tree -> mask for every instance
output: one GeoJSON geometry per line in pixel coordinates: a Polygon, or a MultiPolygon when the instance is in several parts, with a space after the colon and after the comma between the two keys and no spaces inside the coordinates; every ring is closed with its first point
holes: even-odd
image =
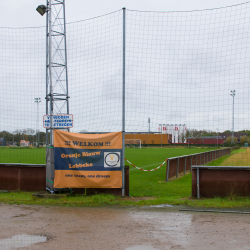
{"type": "MultiPolygon", "coordinates": [[[[231,143],[232,137],[230,136],[226,138],[225,143],[227,145],[233,145],[231,143]]],[[[234,144],[236,144],[238,139],[235,137],[234,138],[234,144]]]]}
{"type": "Polygon", "coordinates": [[[244,136],[240,137],[240,143],[243,144],[247,142],[248,141],[248,137],[247,136],[244,136]]]}
{"type": "Polygon", "coordinates": [[[31,128],[27,128],[26,131],[27,134],[29,135],[33,135],[35,132],[35,130],[31,128]]]}
{"type": "Polygon", "coordinates": [[[237,132],[246,133],[247,133],[249,137],[250,135],[250,130],[242,130],[237,132]]]}
{"type": "Polygon", "coordinates": [[[184,143],[186,138],[186,137],[185,133],[181,132],[183,133],[180,133],[178,137],[179,139],[180,144],[181,143],[184,143]]]}

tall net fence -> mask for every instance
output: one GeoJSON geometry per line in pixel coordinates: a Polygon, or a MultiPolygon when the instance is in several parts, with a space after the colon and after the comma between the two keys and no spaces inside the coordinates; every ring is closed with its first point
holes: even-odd
{"type": "MultiPolygon", "coordinates": [[[[163,128],[175,138],[171,142],[183,142],[191,144],[195,141],[187,141],[188,137],[199,140],[200,144],[206,144],[207,136],[215,136],[218,145],[218,134],[224,143],[234,130],[238,143],[244,135],[247,141],[250,118],[249,114],[250,48],[249,42],[250,2],[240,5],[210,10],[182,12],[146,12],[126,10],[125,23],[126,29],[125,48],[126,54],[125,93],[125,131],[132,133],[162,133],[163,128]],[[179,133],[180,125],[186,131],[182,140],[179,133]],[[235,90],[235,96],[230,96],[232,90],[235,90]]],[[[121,10],[99,17],[67,24],[67,39],[69,102],[69,113],[74,115],[73,132],[113,132],[122,130],[123,36],[123,11],[121,10]]],[[[0,81],[1,89],[0,136],[2,145],[20,145],[20,140],[27,141],[33,145],[45,143],[45,130],[41,119],[45,115],[46,75],[46,27],[17,29],[0,28],[0,81]],[[33,98],[42,98],[40,103],[35,102],[33,98]]],[[[10,155],[8,160],[1,158],[1,162],[14,162],[10,155]]],[[[30,162],[36,162],[35,154],[30,162]]],[[[26,158],[31,160],[31,152],[26,158]]],[[[26,162],[30,160],[20,160],[26,162]]]]}
{"type": "Polygon", "coordinates": [[[122,48],[123,20],[122,11],[118,11],[113,13],[84,21],[68,24],[67,31],[68,59],[69,83],[70,107],[70,111],[74,116],[74,126],[71,131],[78,132],[110,132],[121,131],[122,127],[122,55],[122,48]]]}

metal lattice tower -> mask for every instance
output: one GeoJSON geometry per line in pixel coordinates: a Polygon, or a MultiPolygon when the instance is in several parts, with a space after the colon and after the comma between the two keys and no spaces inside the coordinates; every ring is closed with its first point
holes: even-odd
{"type": "MultiPolygon", "coordinates": [[[[59,114],[69,114],[68,87],[67,60],[66,37],[65,9],[65,0],[47,0],[47,17],[46,28],[47,39],[46,50],[46,114],[50,116],[50,121],[52,121],[52,116],[59,114]]],[[[53,131],[53,124],[54,123],[50,122],[50,128],[46,130],[46,143],[49,144],[48,131],[53,131]]],[[[50,144],[53,145],[53,133],[50,133],[50,144]]]]}

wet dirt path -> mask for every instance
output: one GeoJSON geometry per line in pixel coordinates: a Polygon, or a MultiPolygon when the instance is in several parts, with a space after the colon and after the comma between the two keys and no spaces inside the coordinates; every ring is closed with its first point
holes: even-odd
{"type": "Polygon", "coordinates": [[[46,242],[38,243],[18,249],[86,249],[100,249],[104,250],[117,249],[127,250],[140,249],[228,249],[250,249],[250,215],[246,214],[197,213],[191,212],[179,212],[177,208],[162,208],[142,207],[116,208],[118,207],[76,208],[13,205],[0,204],[0,240],[23,234],[32,235],[46,235],[50,239],[46,242]]]}

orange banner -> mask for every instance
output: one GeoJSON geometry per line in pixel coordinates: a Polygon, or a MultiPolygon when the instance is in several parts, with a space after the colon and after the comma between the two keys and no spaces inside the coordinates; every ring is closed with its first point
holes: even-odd
{"type": "Polygon", "coordinates": [[[64,148],[85,149],[122,149],[122,134],[121,132],[117,132],[105,134],[83,134],[67,132],[66,131],[54,130],[54,147],[64,148]]]}
{"type": "Polygon", "coordinates": [[[102,134],[81,134],[62,131],[58,130],[54,130],[54,163],[55,169],[54,188],[122,188],[122,132],[102,134]]]}
{"type": "Polygon", "coordinates": [[[54,181],[54,188],[66,188],[64,187],[73,188],[122,188],[122,171],[85,171],[63,170],[55,170],[55,175],[56,177],[54,181]]]}

